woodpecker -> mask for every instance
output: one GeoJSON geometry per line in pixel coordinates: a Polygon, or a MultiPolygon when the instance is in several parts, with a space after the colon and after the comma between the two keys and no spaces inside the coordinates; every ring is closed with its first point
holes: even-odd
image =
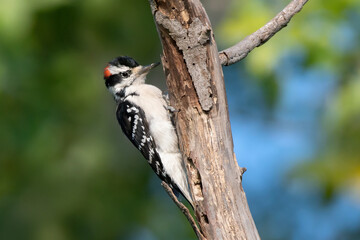
{"type": "Polygon", "coordinates": [[[117,105],[116,116],[124,134],[143,155],[153,170],[161,180],[166,182],[175,192],[180,192],[193,207],[193,203],[190,192],[185,168],[179,148],[177,135],[171,120],[169,109],[172,109],[167,104],[160,89],[154,86],[145,83],[146,77],[150,70],[159,65],[161,63],[155,63],[145,66],[139,65],[133,58],[126,56],[120,56],[109,62],[105,68],[104,73],[105,84],[107,88],[113,96],[117,105]]]}

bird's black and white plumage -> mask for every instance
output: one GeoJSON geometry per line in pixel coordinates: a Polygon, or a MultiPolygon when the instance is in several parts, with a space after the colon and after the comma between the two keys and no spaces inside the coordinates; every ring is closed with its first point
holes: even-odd
{"type": "Polygon", "coordinates": [[[119,123],[124,133],[145,158],[153,170],[158,176],[175,190],[179,192],[192,204],[192,200],[189,188],[184,165],[178,145],[178,139],[170,118],[169,109],[160,89],[152,85],[145,84],[145,79],[147,74],[150,70],[158,65],[158,63],[145,66],[141,66],[132,58],[125,56],[121,56],[108,63],[104,72],[104,77],[106,86],[113,95],[118,105],[116,115],[119,123]]]}

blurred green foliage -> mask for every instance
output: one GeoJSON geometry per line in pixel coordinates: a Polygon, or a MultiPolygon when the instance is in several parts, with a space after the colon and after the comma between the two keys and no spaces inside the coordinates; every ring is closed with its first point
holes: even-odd
{"type": "MultiPolygon", "coordinates": [[[[334,193],[346,192],[360,200],[360,81],[360,24],[360,2],[356,0],[337,1],[333,0],[324,0],[314,1],[310,0],[299,14],[295,16],[287,27],[278,33],[267,43],[250,53],[243,64],[259,83],[263,90],[270,107],[276,106],[280,85],[275,79],[283,69],[279,64],[281,58],[288,52],[300,52],[301,58],[298,69],[318,69],[325,71],[339,79],[334,94],[329,97],[323,112],[322,123],[325,133],[323,144],[316,157],[315,161],[307,161],[298,166],[291,175],[295,177],[310,178],[318,182],[324,190],[324,197],[330,200],[334,193]]],[[[219,37],[227,46],[236,43],[240,39],[250,34],[262,26],[280,11],[289,2],[284,0],[272,1],[261,0],[249,1],[242,1],[233,1],[226,19],[219,28],[219,37]]]]}
{"type": "Polygon", "coordinates": [[[331,199],[336,192],[351,194],[358,202],[360,199],[360,111],[360,63],[356,71],[348,78],[344,84],[340,86],[337,92],[333,98],[329,100],[328,108],[324,117],[324,124],[326,132],[327,141],[325,146],[323,146],[316,161],[301,165],[293,174],[298,177],[310,177],[320,183],[323,187],[326,200],[331,199]]]}
{"type": "Polygon", "coordinates": [[[143,1],[90,0],[86,1],[54,0],[0,0],[0,194],[0,239],[153,239],[153,234],[162,239],[168,239],[169,234],[177,239],[195,238],[186,220],[167,197],[142,157],[123,136],[115,118],[115,103],[107,92],[103,81],[102,70],[106,62],[119,55],[130,55],[144,64],[159,60],[161,48],[148,3],[143,1]]]}

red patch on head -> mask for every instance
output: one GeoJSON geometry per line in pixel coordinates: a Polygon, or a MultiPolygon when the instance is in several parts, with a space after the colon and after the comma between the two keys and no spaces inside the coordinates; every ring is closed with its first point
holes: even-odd
{"type": "Polygon", "coordinates": [[[112,75],[109,69],[108,68],[110,67],[107,66],[104,70],[104,78],[108,78],[112,75]]]}

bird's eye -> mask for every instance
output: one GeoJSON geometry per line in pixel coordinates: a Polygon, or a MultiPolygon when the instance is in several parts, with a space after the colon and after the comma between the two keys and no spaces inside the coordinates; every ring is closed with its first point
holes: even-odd
{"type": "Polygon", "coordinates": [[[127,71],[124,72],[123,73],[122,71],[121,76],[125,78],[129,77],[130,73],[127,71]]]}

